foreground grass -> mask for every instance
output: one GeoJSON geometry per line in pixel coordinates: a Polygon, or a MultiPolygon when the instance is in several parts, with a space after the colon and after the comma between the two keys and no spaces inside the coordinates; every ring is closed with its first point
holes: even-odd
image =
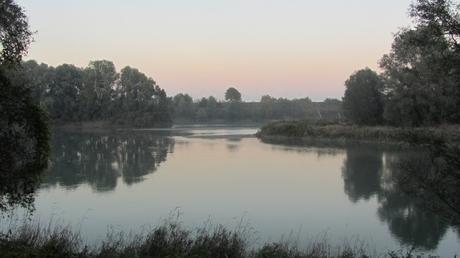
{"type": "Polygon", "coordinates": [[[320,258],[339,257],[344,258],[361,257],[413,257],[407,253],[389,253],[382,255],[378,255],[373,251],[367,250],[364,244],[356,242],[352,244],[346,243],[340,246],[333,246],[325,239],[310,243],[306,249],[300,249],[293,245],[281,242],[275,243],[268,243],[256,249],[250,247],[248,239],[248,232],[243,230],[229,230],[221,226],[211,228],[207,227],[193,231],[185,229],[178,223],[171,222],[149,230],[146,234],[133,235],[122,233],[110,233],[102,243],[95,247],[89,247],[85,245],[79,233],[72,230],[68,227],[53,226],[49,225],[45,227],[35,224],[26,223],[17,227],[11,228],[0,234],[0,257],[57,257],[61,258],[72,257],[90,258],[103,257],[166,257],[241,258],[320,258]]]}
{"type": "Polygon", "coordinates": [[[426,144],[432,144],[438,142],[455,142],[460,143],[460,126],[421,127],[415,128],[407,128],[383,126],[364,126],[333,124],[314,124],[307,121],[285,121],[281,122],[276,122],[265,125],[261,129],[257,134],[259,138],[267,140],[279,138],[295,138],[318,139],[342,141],[365,141],[372,142],[395,143],[426,144]]]}

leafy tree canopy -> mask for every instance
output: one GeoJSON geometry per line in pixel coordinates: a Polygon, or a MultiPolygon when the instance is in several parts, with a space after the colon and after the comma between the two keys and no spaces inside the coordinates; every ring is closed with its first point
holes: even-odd
{"type": "Polygon", "coordinates": [[[383,82],[377,73],[368,68],[355,72],[346,82],[346,88],[345,95],[343,99],[343,106],[346,117],[357,124],[365,124],[370,125],[379,123],[382,121],[383,109],[383,96],[382,92],[383,88],[383,82]]]}
{"type": "Polygon", "coordinates": [[[21,7],[12,0],[0,0],[0,64],[4,64],[15,65],[19,64],[23,56],[27,51],[29,45],[32,40],[32,32],[30,31],[27,18],[21,7]]]}
{"type": "Polygon", "coordinates": [[[235,102],[240,102],[241,100],[241,94],[236,88],[232,87],[229,87],[225,93],[225,99],[226,101],[235,102]]]}

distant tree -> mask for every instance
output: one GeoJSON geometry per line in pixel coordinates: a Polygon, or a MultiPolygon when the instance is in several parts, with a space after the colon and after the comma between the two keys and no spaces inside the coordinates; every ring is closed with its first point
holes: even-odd
{"type": "Polygon", "coordinates": [[[167,95],[166,91],[158,86],[157,84],[155,87],[154,104],[155,102],[156,106],[157,111],[155,113],[154,122],[158,128],[159,126],[163,127],[167,127],[171,126],[173,122],[172,117],[173,110],[171,108],[171,100],[167,95]]]}
{"type": "Polygon", "coordinates": [[[80,118],[80,96],[82,85],[83,73],[81,69],[72,65],[65,64],[54,68],[54,80],[50,82],[48,93],[46,95],[46,102],[48,111],[51,119],[63,121],[78,121],[80,118]]]}
{"type": "Polygon", "coordinates": [[[109,107],[113,93],[114,85],[118,78],[118,74],[112,61],[100,60],[90,62],[87,68],[84,69],[84,82],[82,91],[83,91],[86,119],[92,120],[93,119],[104,119],[110,117],[110,112],[109,107]]]}
{"type": "Polygon", "coordinates": [[[209,96],[207,100],[206,112],[208,117],[208,119],[216,119],[219,115],[221,112],[221,106],[220,104],[215,97],[211,96],[209,96]]]}
{"type": "Polygon", "coordinates": [[[324,104],[331,106],[339,106],[343,103],[340,100],[331,98],[327,98],[324,100],[324,104]]]}
{"type": "Polygon", "coordinates": [[[18,65],[21,61],[23,56],[27,51],[29,45],[32,40],[32,33],[29,28],[27,18],[21,7],[12,0],[1,0],[0,3],[0,65],[18,65]]]}
{"type": "Polygon", "coordinates": [[[167,126],[171,125],[172,100],[168,98],[165,91],[159,87],[153,79],[148,77],[137,69],[129,67],[123,68],[119,74],[111,61],[92,61],[89,66],[82,69],[69,64],[61,65],[56,68],[32,61],[25,62],[17,69],[9,69],[8,74],[14,85],[22,85],[33,93],[35,99],[34,103],[38,103],[47,110],[52,120],[60,123],[85,121],[104,120],[113,124],[137,127],[148,127],[167,126]]]}
{"type": "Polygon", "coordinates": [[[153,98],[155,94],[155,88],[156,84],[154,80],[148,77],[137,69],[129,67],[122,68],[120,75],[120,84],[117,90],[117,96],[120,98],[122,111],[135,111],[140,110],[147,107],[151,103],[153,98]]]}
{"type": "Polygon", "coordinates": [[[187,94],[183,94],[181,93],[176,95],[173,99],[174,111],[175,116],[180,118],[187,119],[192,119],[193,121],[195,114],[195,107],[193,101],[193,99],[187,94]]]}
{"type": "Polygon", "coordinates": [[[148,77],[137,69],[129,67],[122,68],[119,78],[115,83],[114,89],[114,99],[113,101],[116,112],[113,113],[111,117],[117,124],[123,124],[138,127],[153,127],[166,126],[170,124],[169,101],[164,90],[159,87],[153,79],[148,77]]]}
{"type": "Polygon", "coordinates": [[[39,64],[34,60],[30,60],[21,63],[21,66],[16,69],[12,69],[8,70],[8,75],[13,85],[22,85],[30,91],[32,100],[38,105],[40,105],[46,109],[46,99],[49,92],[51,84],[53,84],[55,80],[54,75],[54,68],[42,63],[43,64],[39,64]]]}
{"type": "Polygon", "coordinates": [[[198,107],[196,113],[196,117],[198,121],[205,121],[209,119],[208,110],[208,99],[203,97],[204,98],[201,98],[197,104],[198,107]]]}
{"type": "Polygon", "coordinates": [[[198,103],[198,107],[202,108],[206,108],[208,104],[208,99],[203,97],[203,98],[200,99],[198,103]]]}
{"type": "Polygon", "coordinates": [[[196,116],[195,114],[197,120],[201,122],[206,121],[209,119],[209,118],[206,108],[200,107],[199,106],[196,112],[196,116]]]}
{"type": "Polygon", "coordinates": [[[242,100],[241,98],[241,94],[236,88],[232,87],[231,87],[229,88],[228,88],[225,94],[225,100],[231,102],[240,102],[242,100]]]}
{"type": "Polygon", "coordinates": [[[274,107],[276,99],[268,95],[265,95],[261,97],[260,103],[261,113],[261,117],[264,119],[273,119],[274,107]]]}
{"type": "Polygon", "coordinates": [[[367,68],[354,73],[345,83],[346,87],[345,95],[343,99],[343,106],[346,117],[353,122],[359,124],[374,125],[382,122],[384,105],[382,92],[383,88],[383,82],[377,73],[367,68]]]}
{"type": "Polygon", "coordinates": [[[207,100],[207,105],[210,107],[217,108],[218,104],[218,102],[216,98],[212,96],[209,96],[207,100]]]}

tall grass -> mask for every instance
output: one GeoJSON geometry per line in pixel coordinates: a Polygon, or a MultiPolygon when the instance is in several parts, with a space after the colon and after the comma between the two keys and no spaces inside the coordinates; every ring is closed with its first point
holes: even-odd
{"type": "Polygon", "coordinates": [[[251,247],[247,230],[229,230],[222,226],[204,227],[194,230],[189,230],[177,222],[168,222],[160,226],[155,227],[141,234],[129,234],[122,232],[110,232],[105,239],[98,245],[89,247],[83,240],[79,232],[74,231],[69,227],[58,226],[50,224],[45,227],[35,223],[27,222],[19,226],[11,227],[0,234],[0,257],[24,258],[29,257],[89,258],[154,257],[167,257],[174,258],[178,257],[205,258],[324,258],[334,257],[347,258],[357,257],[361,258],[368,257],[411,257],[409,253],[405,254],[391,253],[379,255],[366,246],[362,241],[345,241],[342,245],[333,246],[326,237],[318,239],[307,244],[305,248],[301,249],[295,243],[283,242],[266,243],[257,248],[251,247]]]}

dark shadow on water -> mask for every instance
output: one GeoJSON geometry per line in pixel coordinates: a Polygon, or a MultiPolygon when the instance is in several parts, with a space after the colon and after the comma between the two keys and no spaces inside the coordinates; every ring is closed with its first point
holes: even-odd
{"type": "Polygon", "coordinates": [[[18,208],[22,208],[32,213],[34,210],[35,193],[40,185],[41,174],[44,168],[42,168],[31,166],[28,171],[24,172],[25,171],[20,172],[14,171],[10,174],[4,174],[0,175],[0,218],[4,216],[9,216],[14,209],[18,208]]]}
{"type": "Polygon", "coordinates": [[[458,146],[448,145],[438,145],[427,148],[415,148],[385,146],[376,144],[346,144],[339,142],[335,145],[330,141],[322,142],[315,141],[301,142],[293,140],[284,141],[280,139],[267,142],[282,146],[297,146],[297,152],[306,151],[312,152],[319,148],[332,148],[345,150],[346,154],[342,168],[342,175],[344,182],[344,191],[352,202],[367,201],[375,197],[379,205],[376,212],[380,220],[386,224],[394,238],[406,247],[429,251],[436,249],[449,228],[456,230],[460,240],[459,228],[460,222],[460,198],[458,191],[460,187],[460,151],[458,146]]]}
{"type": "MultiPolygon", "coordinates": [[[[10,68],[1,63],[0,66],[0,119],[0,218],[6,215],[10,215],[13,210],[19,207],[21,207],[31,212],[34,208],[33,204],[36,190],[40,183],[40,178],[41,174],[48,164],[49,150],[49,132],[47,115],[37,104],[30,94],[30,89],[21,84],[16,84],[9,78],[10,68]]],[[[3,30],[5,25],[2,21],[2,46],[3,44],[3,30]]],[[[4,10],[2,1],[2,15],[4,10]]],[[[4,8],[9,8],[10,3],[4,8]]]]}
{"type": "Polygon", "coordinates": [[[342,170],[342,175],[344,182],[344,190],[352,202],[356,202],[362,199],[368,200],[373,196],[379,193],[381,189],[381,181],[383,166],[382,156],[383,152],[378,149],[370,147],[351,147],[346,150],[346,158],[345,158],[342,170]]]}
{"type": "Polygon", "coordinates": [[[403,245],[421,250],[433,250],[437,248],[439,243],[449,228],[457,226],[458,218],[453,217],[450,210],[435,208],[443,204],[431,193],[447,186],[443,184],[439,184],[432,181],[423,183],[413,176],[413,171],[417,173],[418,177],[426,179],[437,174],[436,167],[432,160],[432,153],[427,150],[417,150],[413,149],[389,151],[384,151],[373,148],[359,147],[361,148],[348,148],[342,172],[344,180],[345,192],[354,203],[362,199],[367,200],[375,195],[379,205],[377,213],[381,221],[387,224],[391,233],[403,245]]]}
{"type": "Polygon", "coordinates": [[[158,135],[151,132],[134,131],[102,132],[66,132],[56,131],[52,138],[52,152],[51,163],[44,179],[45,187],[60,185],[70,189],[75,188],[82,184],[87,184],[97,191],[110,191],[115,189],[120,176],[124,183],[129,185],[141,182],[145,176],[156,171],[157,167],[166,160],[168,153],[173,151],[174,140],[164,135],[158,135]]]}

